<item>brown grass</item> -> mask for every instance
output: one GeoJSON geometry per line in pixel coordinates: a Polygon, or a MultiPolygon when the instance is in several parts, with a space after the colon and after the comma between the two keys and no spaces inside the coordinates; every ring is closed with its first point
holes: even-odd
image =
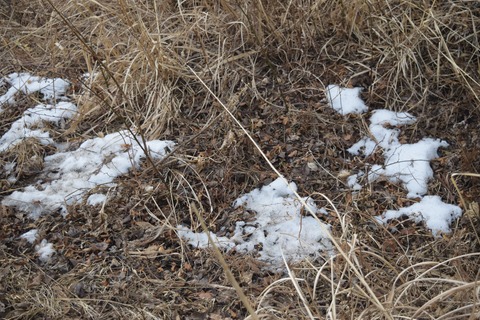
{"type": "MultiPolygon", "coordinates": [[[[118,187],[108,191],[112,198],[104,207],[72,206],[66,219],[54,213],[33,222],[12,208],[2,207],[0,217],[0,316],[9,319],[313,319],[474,319],[479,317],[479,198],[480,139],[478,131],[480,120],[480,61],[479,48],[480,6],[474,1],[299,0],[219,1],[40,0],[36,1],[7,1],[0,11],[0,75],[25,71],[38,75],[67,78],[73,85],[70,94],[80,108],[80,114],[55,136],[71,143],[129,127],[148,139],[172,139],[178,143],[175,153],[158,163],[148,162],[128,176],[118,179],[118,187]],[[384,108],[411,112],[420,120],[405,132],[405,139],[414,142],[425,135],[445,139],[451,144],[432,165],[436,179],[430,183],[430,192],[469,211],[452,226],[453,233],[435,238],[421,225],[405,220],[379,226],[372,216],[411,203],[401,188],[387,182],[378,182],[353,195],[346,187],[343,172],[356,172],[375,160],[350,157],[345,150],[366,133],[368,115],[341,117],[325,105],[324,87],[331,83],[365,87],[363,97],[370,109],[384,108]],[[291,265],[285,274],[269,272],[254,257],[223,251],[224,264],[212,251],[191,248],[176,236],[175,225],[186,224],[199,231],[203,230],[193,208],[197,208],[211,232],[226,232],[249,213],[230,208],[234,198],[276,178],[278,173],[298,183],[300,195],[309,195],[329,210],[329,216],[317,217],[332,225],[332,236],[337,245],[337,256],[291,265]],[[50,264],[41,264],[32,247],[17,237],[32,228],[38,228],[41,236],[54,244],[57,253],[50,264]],[[238,284],[238,290],[223,270],[227,268],[238,284]],[[448,175],[462,171],[452,184],[448,175]],[[93,76],[81,78],[86,71],[93,76]]],[[[30,184],[42,166],[42,156],[52,152],[30,140],[1,155],[0,164],[16,160],[15,174],[21,179],[12,185],[1,172],[2,195],[30,184]]],[[[4,133],[26,108],[34,106],[35,98],[22,97],[16,107],[1,114],[0,133],[4,133]]]]}

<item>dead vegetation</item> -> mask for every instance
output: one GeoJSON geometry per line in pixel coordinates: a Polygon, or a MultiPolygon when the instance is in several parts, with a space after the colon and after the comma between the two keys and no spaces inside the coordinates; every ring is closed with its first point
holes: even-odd
{"type": "MultiPolygon", "coordinates": [[[[118,187],[108,191],[113,197],[104,208],[74,205],[66,219],[56,213],[32,222],[26,215],[3,206],[0,217],[0,316],[9,319],[252,319],[213,251],[193,249],[179,239],[174,228],[180,223],[202,230],[193,208],[198,208],[210,231],[227,230],[249,213],[232,209],[231,204],[241,194],[276,179],[276,175],[215,96],[248,131],[271,162],[285,177],[298,183],[301,195],[310,195],[330,213],[322,218],[332,225],[332,234],[345,254],[291,266],[291,274],[268,273],[255,258],[228,251],[222,254],[258,319],[474,319],[479,317],[479,176],[464,174],[455,177],[460,195],[448,176],[461,172],[479,174],[480,162],[480,68],[479,41],[480,5],[474,1],[298,0],[222,1],[40,0],[8,2],[0,9],[1,75],[25,71],[38,75],[61,77],[73,82],[71,93],[81,112],[57,137],[71,143],[129,127],[148,139],[172,139],[179,144],[173,155],[158,163],[145,163],[142,168],[118,180],[118,187]],[[461,204],[469,212],[453,224],[453,233],[436,238],[422,226],[407,220],[380,227],[372,218],[386,210],[410,204],[401,187],[387,182],[376,183],[354,195],[345,185],[344,173],[361,170],[370,159],[353,158],[345,150],[367,132],[367,115],[342,117],[326,106],[324,87],[331,83],[365,87],[363,97],[370,109],[384,108],[412,113],[420,120],[406,132],[409,142],[428,135],[447,140],[450,145],[432,165],[436,176],[429,189],[449,203],[461,204]],[[35,227],[58,251],[51,264],[40,263],[33,247],[17,237],[35,227]],[[334,210],[319,193],[326,195],[339,211],[334,210]],[[95,75],[87,81],[80,76],[86,72],[95,75]]],[[[2,196],[31,183],[32,175],[43,167],[41,155],[50,152],[27,140],[11,152],[2,154],[1,164],[13,157],[18,158],[16,171],[21,179],[12,185],[1,175],[2,196]]],[[[22,97],[14,110],[1,114],[0,132],[4,133],[23,110],[34,105],[35,97],[22,97]]]]}

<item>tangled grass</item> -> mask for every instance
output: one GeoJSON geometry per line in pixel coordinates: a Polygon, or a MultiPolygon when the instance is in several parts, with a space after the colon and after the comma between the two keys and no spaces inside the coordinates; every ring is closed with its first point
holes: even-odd
{"type": "MultiPolygon", "coordinates": [[[[174,154],[159,163],[149,162],[131,176],[119,179],[112,201],[100,210],[80,205],[73,206],[67,219],[51,215],[33,222],[10,208],[2,207],[0,241],[0,315],[8,319],[77,318],[102,319],[228,319],[475,319],[480,315],[478,277],[479,253],[479,196],[480,141],[478,129],[480,121],[480,60],[479,49],[480,5],[475,1],[300,0],[220,1],[101,0],[6,1],[0,13],[1,75],[22,71],[70,79],[73,85],[70,94],[79,107],[79,115],[63,129],[51,133],[70,143],[125,128],[139,132],[144,139],[172,139],[179,142],[174,154]],[[450,147],[432,165],[436,176],[429,189],[450,203],[461,203],[466,213],[453,227],[453,233],[436,238],[422,226],[406,220],[379,227],[372,218],[391,206],[401,207],[410,202],[399,188],[386,182],[352,194],[345,185],[343,174],[366,166],[364,160],[352,158],[344,151],[359,137],[369,133],[363,116],[341,117],[327,108],[323,89],[330,83],[364,87],[363,98],[369,107],[411,112],[419,118],[418,125],[405,134],[412,140],[431,135],[449,141],[450,147]],[[243,215],[229,206],[237,196],[276,177],[271,165],[287,178],[302,181],[301,190],[329,209],[328,223],[332,224],[332,238],[337,244],[338,255],[291,266],[285,275],[265,271],[254,257],[222,252],[223,263],[214,252],[190,248],[176,236],[175,226],[182,222],[202,231],[201,220],[212,232],[231,227],[243,215]],[[42,265],[18,236],[34,225],[58,248],[54,263],[42,265]],[[317,162],[320,171],[308,171],[306,163],[317,162]],[[462,172],[455,185],[450,182],[449,174],[462,172]],[[248,136],[258,143],[261,152],[254,147],[248,136]]],[[[1,176],[2,196],[32,182],[32,175],[42,169],[41,157],[29,156],[49,153],[30,140],[1,155],[0,165],[18,158],[18,181],[13,185],[1,176]]],[[[0,120],[0,133],[7,131],[10,123],[36,102],[35,96],[23,96],[0,120]]]]}

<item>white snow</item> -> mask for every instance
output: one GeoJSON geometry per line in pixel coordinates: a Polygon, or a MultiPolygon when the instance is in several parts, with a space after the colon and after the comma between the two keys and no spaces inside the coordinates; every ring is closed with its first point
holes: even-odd
{"type": "Polygon", "coordinates": [[[47,240],[43,239],[40,244],[36,245],[35,248],[36,251],[39,256],[40,261],[44,262],[48,262],[53,254],[55,253],[55,250],[52,243],[47,242],[47,240]]]}
{"type": "Polygon", "coordinates": [[[0,96],[0,113],[2,110],[2,104],[11,104],[15,103],[15,95],[19,92],[23,92],[24,94],[28,94],[40,91],[45,101],[56,99],[63,98],[69,86],[69,82],[59,78],[50,79],[33,76],[27,73],[13,73],[1,79],[3,83],[7,83],[11,86],[3,96],[0,96]]]}
{"type": "Polygon", "coordinates": [[[362,88],[344,88],[337,85],[327,85],[326,94],[328,102],[332,108],[342,115],[346,115],[352,113],[360,114],[366,112],[368,108],[360,97],[360,93],[362,90],[362,88]]]}
{"type": "MultiPolygon", "coordinates": [[[[39,244],[35,246],[35,250],[37,254],[39,257],[40,261],[44,262],[48,262],[53,254],[55,253],[55,251],[52,243],[47,242],[47,240],[43,239],[39,244]]],[[[38,234],[38,229],[32,229],[20,236],[20,238],[25,239],[30,243],[32,244],[37,240],[38,234]]]]}
{"type": "MultiPolygon", "coordinates": [[[[177,226],[177,234],[191,245],[198,248],[205,248],[209,246],[209,240],[207,234],[199,232],[200,233],[194,232],[189,228],[181,225],[177,226]]],[[[230,239],[226,237],[217,237],[215,233],[210,232],[210,236],[217,246],[222,248],[231,249],[234,247],[234,243],[230,239]]]]}
{"type": "MultiPolygon", "coordinates": [[[[39,91],[42,95],[41,100],[54,103],[50,104],[40,104],[25,111],[21,118],[12,123],[10,128],[0,139],[0,153],[21,142],[23,139],[31,137],[38,139],[43,145],[54,144],[47,131],[42,130],[44,122],[52,123],[58,127],[62,127],[66,121],[76,115],[77,111],[77,107],[72,103],[67,101],[65,94],[69,86],[69,82],[58,78],[51,79],[34,76],[27,73],[13,73],[0,79],[1,84],[8,84],[11,86],[4,95],[0,97],[0,114],[3,110],[2,106],[15,104],[15,96],[19,91],[27,94],[39,91]],[[59,99],[64,101],[56,102],[59,99]]],[[[9,106],[13,108],[16,106],[9,106]]]]}
{"type": "Polygon", "coordinates": [[[457,206],[443,203],[439,196],[424,196],[421,201],[410,206],[396,210],[389,210],[377,218],[381,223],[386,223],[388,220],[398,218],[405,215],[411,218],[417,223],[424,221],[427,227],[432,230],[433,235],[437,235],[440,233],[448,233],[451,231],[449,227],[450,223],[455,219],[460,217],[463,211],[457,206]]]}
{"type": "MultiPolygon", "coordinates": [[[[308,215],[302,216],[301,212],[304,208],[292,191],[297,189],[295,182],[288,184],[282,178],[278,179],[260,189],[256,189],[238,198],[234,203],[234,207],[242,206],[246,209],[256,212],[255,220],[247,222],[241,221],[237,222],[233,236],[229,238],[223,237],[218,238],[212,233],[214,240],[223,248],[228,249],[235,248],[236,251],[245,253],[258,251],[259,260],[266,262],[275,269],[283,266],[282,253],[290,262],[298,262],[308,257],[315,258],[323,252],[333,250],[327,234],[328,225],[320,226],[316,219],[308,215]]],[[[205,234],[193,232],[180,225],[178,231],[180,236],[193,246],[198,247],[205,247],[209,244],[205,234]]],[[[326,211],[318,209],[312,199],[308,198],[302,198],[314,213],[323,213],[326,211]]]]}
{"type": "MultiPolygon", "coordinates": [[[[400,127],[414,123],[417,119],[407,112],[395,112],[387,110],[374,110],[371,115],[369,128],[372,137],[364,137],[347,150],[354,155],[360,155],[369,156],[380,146],[385,160],[383,164],[375,164],[371,166],[367,176],[370,183],[384,177],[395,183],[400,183],[407,191],[407,198],[421,198],[420,202],[409,207],[396,210],[389,210],[376,219],[380,222],[385,222],[391,219],[406,215],[414,217],[416,222],[425,221],[426,226],[431,229],[434,234],[450,231],[449,226],[453,219],[461,215],[461,211],[459,207],[442,202],[439,196],[425,196],[428,192],[428,183],[433,177],[433,171],[429,164],[431,160],[438,158],[437,150],[441,147],[448,147],[448,143],[442,140],[430,138],[424,138],[414,144],[403,144],[399,141],[400,127]]],[[[347,185],[355,191],[361,190],[361,186],[357,179],[364,174],[362,171],[347,178],[347,185]]]]}
{"type": "Polygon", "coordinates": [[[408,191],[407,197],[414,198],[425,195],[428,191],[428,181],[433,178],[433,170],[431,169],[429,161],[438,158],[437,149],[440,147],[447,147],[448,143],[437,139],[425,138],[414,144],[409,144],[397,145],[394,149],[393,147],[385,151],[384,155],[385,157],[384,170],[376,173],[389,177],[392,182],[401,182],[408,191]]]}
{"type": "Polygon", "coordinates": [[[370,132],[376,141],[373,140],[369,137],[365,137],[348,149],[347,149],[351,154],[358,155],[362,153],[366,156],[371,155],[375,150],[377,146],[379,146],[386,150],[387,149],[398,146],[400,143],[398,138],[400,130],[393,128],[387,128],[384,126],[399,126],[411,124],[415,122],[417,119],[408,113],[402,112],[395,112],[387,110],[374,110],[370,119],[370,127],[369,125],[370,132]]]}
{"type": "Polygon", "coordinates": [[[55,105],[45,105],[41,104],[29,109],[25,111],[22,117],[14,122],[9,129],[0,139],[0,153],[10,148],[19,143],[24,139],[31,137],[38,139],[42,144],[46,145],[53,144],[53,141],[47,131],[42,130],[44,121],[52,123],[58,126],[63,125],[64,121],[73,117],[77,111],[77,107],[72,103],[62,101],[55,105]]]}
{"type": "Polygon", "coordinates": [[[3,167],[3,170],[6,177],[7,175],[7,181],[13,184],[14,183],[17,181],[14,172],[16,166],[16,162],[6,162],[3,167]]]}
{"type": "MultiPolygon", "coordinates": [[[[30,218],[36,219],[43,214],[60,211],[64,216],[68,214],[67,206],[80,201],[85,193],[99,185],[113,186],[113,180],[126,173],[133,167],[138,167],[145,154],[139,145],[128,131],[121,131],[100,137],[87,140],[75,151],[57,153],[44,158],[44,169],[39,181],[34,185],[27,186],[23,191],[16,191],[3,199],[2,204],[8,206],[14,206],[23,212],[27,212],[30,218]]],[[[150,141],[145,143],[151,152],[151,156],[155,159],[162,158],[168,153],[168,149],[173,147],[174,143],[170,141],[150,141]]]]}
{"type": "MultiPolygon", "coordinates": [[[[119,132],[112,133],[105,136],[87,140],[75,151],[58,152],[44,158],[44,169],[35,184],[27,186],[21,191],[16,191],[3,199],[2,204],[8,206],[14,206],[21,211],[26,212],[30,218],[36,219],[43,214],[59,211],[64,215],[68,214],[66,206],[81,200],[84,194],[98,185],[112,186],[114,178],[127,173],[133,167],[138,167],[145,154],[135,138],[127,130],[119,132]]],[[[61,79],[51,79],[36,77],[26,73],[14,73],[0,79],[1,83],[11,85],[7,93],[0,97],[0,106],[14,103],[16,92],[31,93],[37,91],[41,91],[44,101],[64,100],[53,104],[40,104],[25,111],[19,119],[12,123],[10,128],[0,139],[0,152],[4,152],[24,139],[30,137],[38,139],[41,143],[46,145],[51,144],[56,145],[47,131],[43,130],[43,123],[48,122],[58,127],[64,126],[66,121],[74,117],[77,112],[77,106],[70,102],[65,95],[69,83],[61,79]]],[[[163,158],[174,143],[170,141],[160,141],[156,140],[145,142],[153,159],[163,158]]],[[[89,198],[88,203],[95,204],[106,200],[105,196],[98,195],[93,198],[89,198]]],[[[4,167],[5,174],[10,176],[14,169],[15,163],[6,163],[4,167]]],[[[69,146],[64,144],[58,144],[59,149],[66,150],[69,146]]],[[[9,181],[14,181],[14,177],[8,177],[9,181]]]]}
{"type": "Polygon", "coordinates": [[[93,206],[100,204],[102,204],[107,201],[107,196],[103,194],[100,194],[96,193],[91,195],[87,198],[87,204],[93,206]]]}
{"type": "Polygon", "coordinates": [[[364,176],[364,172],[362,171],[360,171],[356,174],[352,175],[347,178],[347,184],[352,190],[357,191],[358,191],[362,189],[362,187],[359,183],[359,179],[364,176]]]}
{"type": "Polygon", "coordinates": [[[430,160],[438,158],[437,150],[441,147],[447,147],[448,143],[439,139],[425,138],[414,144],[403,144],[399,142],[400,130],[389,126],[400,126],[414,123],[417,119],[410,114],[404,112],[398,113],[386,110],[374,110],[370,119],[370,132],[376,141],[368,137],[363,138],[347,150],[354,155],[364,154],[366,156],[372,154],[377,146],[382,148],[385,161],[382,166],[378,165],[373,167],[368,176],[369,182],[373,182],[380,177],[384,176],[394,183],[402,183],[408,192],[407,197],[412,198],[420,197],[424,195],[428,192],[428,181],[433,178],[433,172],[430,166],[430,160]]]}
{"type": "Polygon", "coordinates": [[[20,238],[25,239],[30,243],[33,244],[36,240],[38,232],[38,229],[32,229],[25,233],[20,236],[20,238]]]}
{"type": "MultiPolygon", "coordinates": [[[[59,152],[44,158],[44,169],[36,178],[36,182],[5,197],[2,201],[2,205],[15,207],[33,219],[52,212],[61,212],[64,216],[68,214],[67,206],[82,200],[94,188],[100,186],[115,187],[114,179],[129,172],[133,168],[139,168],[145,154],[133,135],[126,130],[84,141],[76,150],[70,151],[71,147],[68,142],[56,143],[43,128],[46,122],[61,128],[77,114],[77,107],[65,96],[69,82],[58,78],[51,79],[38,77],[25,73],[14,73],[0,79],[0,85],[10,86],[4,95],[0,97],[0,113],[7,107],[13,107],[18,93],[40,92],[43,103],[27,110],[0,138],[0,152],[4,152],[24,139],[30,137],[38,139],[41,143],[54,145],[59,152]]],[[[368,157],[379,147],[383,155],[384,163],[367,165],[367,170],[356,173],[347,178],[347,185],[355,191],[361,190],[363,181],[371,183],[382,177],[396,183],[401,183],[410,198],[420,198],[419,202],[409,207],[386,211],[376,219],[382,223],[406,214],[417,222],[424,221],[434,234],[450,232],[449,224],[461,215],[461,208],[443,203],[440,197],[428,195],[428,181],[434,176],[429,161],[438,157],[437,148],[449,146],[447,142],[432,138],[424,138],[415,143],[400,143],[400,127],[415,123],[415,117],[408,113],[385,110],[374,110],[370,118],[370,136],[364,137],[348,150],[351,154],[368,157]]],[[[328,237],[328,226],[310,216],[295,195],[297,185],[279,178],[271,183],[241,196],[232,205],[256,212],[253,220],[236,222],[235,230],[227,237],[209,233],[213,239],[222,249],[254,254],[273,269],[283,269],[282,253],[289,262],[298,262],[308,257],[315,258],[324,253],[334,252],[328,237]]],[[[326,89],[327,102],[335,110],[343,115],[367,112],[368,108],[360,97],[361,88],[344,88],[337,85],[329,85],[326,89]]],[[[178,235],[192,246],[204,248],[209,246],[207,235],[202,232],[195,232],[184,226],[177,226],[178,235]]],[[[173,147],[175,142],[155,140],[145,142],[153,159],[162,159],[173,147]]],[[[47,262],[55,252],[53,245],[44,239],[35,248],[40,260],[47,262]]],[[[100,193],[90,194],[86,201],[87,205],[98,205],[107,202],[109,197],[100,193]]],[[[15,163],[5,163],[2,168],[8,180],[14,182],[15,163]]],[[[315,214],[327,214],[325,209],[317,207],[311,198],[302,198],[315,214]]],[[[19,236],[31,243],[37,241],[37,229],[33,229],[19,236]]]]}

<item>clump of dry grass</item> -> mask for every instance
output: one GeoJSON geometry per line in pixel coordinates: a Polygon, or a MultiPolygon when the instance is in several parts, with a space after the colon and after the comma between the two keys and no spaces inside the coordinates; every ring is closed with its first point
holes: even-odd
{"type": "MultiPolygon", "coordinates": [[[[141,134],[144,139],[169,138],[179,143],[175,154],[158,164],[148,163],[129,177],[119,179],[114,198],[102,209],[75,205],[67,219],[47,215],[34,223],[8,208],[2,208],[0,265],[6,266],[0,274],[0,315],[10,318],[172,318],[180,317],[241,318],[248,316],[213,252],[189,249],[175,233],[175,226],[183,223],[201,231],[200,220],[193,213],[192,204],[199,208],[210,231],[232,226],[243,216],[229,207],[237,196],[276,177],[269,162],[290,180],[302,181],[301,191],[331,209],[327,219],[342,255],[292,266],[288,275],[272,274],[253,258],[224,252],[227,265],[256,312],[251,318],[295,319],[396,318],[467,318],[478,316],[478,219],[458,221],[452,234],[437,238],[408,220],[391,222],[393,227],[376,225],[372,217],[393,206],[401,206],[408,201],[397,187],[385,183],[352,195],[338,176],[342,170],[357,170],[366,164],[360,159],[348,159],[344,151],[365,129],[362,116],[345,119],[331,112],[322,100],[325,85],[331,83],[365,87],[364,98],[370,107],[409,111],[419,117],[419,125],[407,134],[414,140],[426,134],[449,140],[451,147],[433,166],[438,180],[431,187],[450,202],[458,202],[458,195],[446,176],[451,172],[479,169],[480,141],[476,132],[480,119],[478,33],[480,7],[474,2],[442,1],[289,1],[187,1],[39,1],[18,1],[0,14],[2,76],[14,71],[29,71],[37,75],[66,77],[74,83],[71,93],[81,112],[59,136],[66,141],[74,141],[127,127],[141,134]],[[51,265],[38,265],[33,247],[19,242],[18,235],[35,226],[55,244],[57,255],[51,265]],[[264,160],[238,125],[244,126],[268,158],[264,160]],[[307,171],[307,163],[315,161],[322,167],[317,171],[307,171]],[[334,210],[319,194],[320,190],[339,210],[334,210]]],[[[41,169],[41,163],[32,159],[49,151],[28,140],[0,159],[5,163],[16,160],[19,177],[41,169]]],[[[478,184],[458,180],[458,187],[467,197],[462,206],[478,207],[478,184]]],[[[1,132],[33,102],[26,101],[1,121],[1,132]]]]}
{"type": "Polygon", "coordinates": [[[9,163],[15,163],[14,175],[16,179],[20,179],[34,175],[35,175],[41,172],[43,168],[44,158],[49,148],[40,144],[38,140],[34,138],[28,138],[11,148],[6,153],[6,158],[9,163]]]}

